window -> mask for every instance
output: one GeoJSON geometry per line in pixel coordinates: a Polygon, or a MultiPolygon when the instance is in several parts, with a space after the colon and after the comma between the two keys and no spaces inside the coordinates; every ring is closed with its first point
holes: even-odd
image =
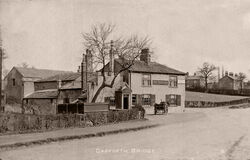
{"type": "Polygon", "coordinates": [[[136,94],[132,94],[132,105],[136,105],[137,101],[136,96],[136,94]]]}
{"type": "Polygon", "coordinates": [[[115,97],[104,97],[104,101],[105,103],[109,103],[110,106],[115,106],[115,97]]]}
{"type": "Polygon", "coordinates": [[[177,95],[170,95],[170,102],[168,103],[175,105],[177,104],[177,95]]]}
{"type": "Polygon", "coordinates": [[[166,95],[166,102],[170,104],[170,106],[180,106],[181,104],[181,95],[169,94],[171,95],[166,95]]]}
{"type": "Polygon", "coordinates": [[[146,95],[142,95],[142,105],[150,105],[151,103],[150,94],[144,94],[146,95]]]}
{"type": "Polygon", "coordinates": [[[12,79],[12,83],[14,87],[16,84],[15,79],[12,79]]]}
{"type": "Polygon", "coordinates": [[[149,74],[143,74],[142,77],[142,86],[151,86],[151,75],[149,74]]]}
{"type": "Polygon", "coordinates": [[[177,87],[178,82],[177,77],[178,76],[170,76],[170,78],[169,83],[170,87],[177,87]]]}

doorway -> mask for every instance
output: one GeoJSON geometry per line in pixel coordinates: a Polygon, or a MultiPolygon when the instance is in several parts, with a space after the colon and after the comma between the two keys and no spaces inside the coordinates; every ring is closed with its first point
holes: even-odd
{"type": "Polygon", "coordinates": [[[129,107],[129,95],[128,94],[124,94],[123,97],[123,109],[128,109],[129,107]]]}

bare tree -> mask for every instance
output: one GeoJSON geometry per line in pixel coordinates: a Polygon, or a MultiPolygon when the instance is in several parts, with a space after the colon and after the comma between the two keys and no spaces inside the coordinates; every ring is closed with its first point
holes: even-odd
{"type": "Polygon", "coordinates": [[[241,72],[240,72],[237,77],[237,79],[240,83],[240,89],[241,93],[243,89],[243,83],[246,78],[246,74],[245,74],[241,72]]]}
{"type": "Polygon", "coordinates": [[[198,68],[198,72],[203,79],[204,79],[205,83],[205,88],[207,91],[208,87],[208,81],[211,77],[212,80],[213,76],[213,71],[217,69],[216,68],[213,64],[208,64],[210,63],[207,62],[203,63],[202,67],[200,67],[198,68]]]}
{"type": "Polygon", "coordinates": [[[93,62],[99,64],[103,68],[108,63],[109,59],[110,52],[113,52],[114,57],[118,57],[122,60],[121,69],[114,74],[111,81],[107,80],[104,69],[101,70],[101,74],[103,78],[103,80],[100,86],[97,90],[91,102],[95,102],[98,96],[105,87],[113,88],[114,82],[118,75],[124,71],[128,70],[134,63],[134,61],[138,58],[140,54],[142,49],[149,46],[150,42],[149,38],[147,37],[140,38],[138,35],[134,35],[128,38],[123,38],[121,37],[116,39],[112,39],[111,36],[114,32],[115,26],[111,24],[101,23],[103,24],[97,24],[93,26],[90,32],[82,34],[84,41],[84,46],[92,51],[91,53],[93,58],[93,62]]]}

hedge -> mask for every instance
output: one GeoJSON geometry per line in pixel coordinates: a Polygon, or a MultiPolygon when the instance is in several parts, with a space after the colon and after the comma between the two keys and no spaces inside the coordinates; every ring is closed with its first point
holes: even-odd
{"type": "Polygon", "coordinates": [[[114,123],[124,121],[139,119],[144,119],[144,112],[137,108],[127,110],[111,110],[107,112],[97,112],[82,114],[68,114],[46,115],[34,115],[30,114],[12,113],[0,113],[0,134],[13,133],[25,133],[45,131],[63,128],[75,127],[79,127],[96,126],[110,123],[114,123]]]}

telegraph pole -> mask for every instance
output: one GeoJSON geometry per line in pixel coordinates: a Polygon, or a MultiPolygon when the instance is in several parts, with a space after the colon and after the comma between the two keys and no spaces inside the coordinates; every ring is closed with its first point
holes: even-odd
{"type": "Polygon", "coordinates": [[[0,82],[0,107],[2,110],[2,66],[3,52],[2,44],[1,29],[1,25],[0,28],[0,79],[1,77],[0,82]]]}

